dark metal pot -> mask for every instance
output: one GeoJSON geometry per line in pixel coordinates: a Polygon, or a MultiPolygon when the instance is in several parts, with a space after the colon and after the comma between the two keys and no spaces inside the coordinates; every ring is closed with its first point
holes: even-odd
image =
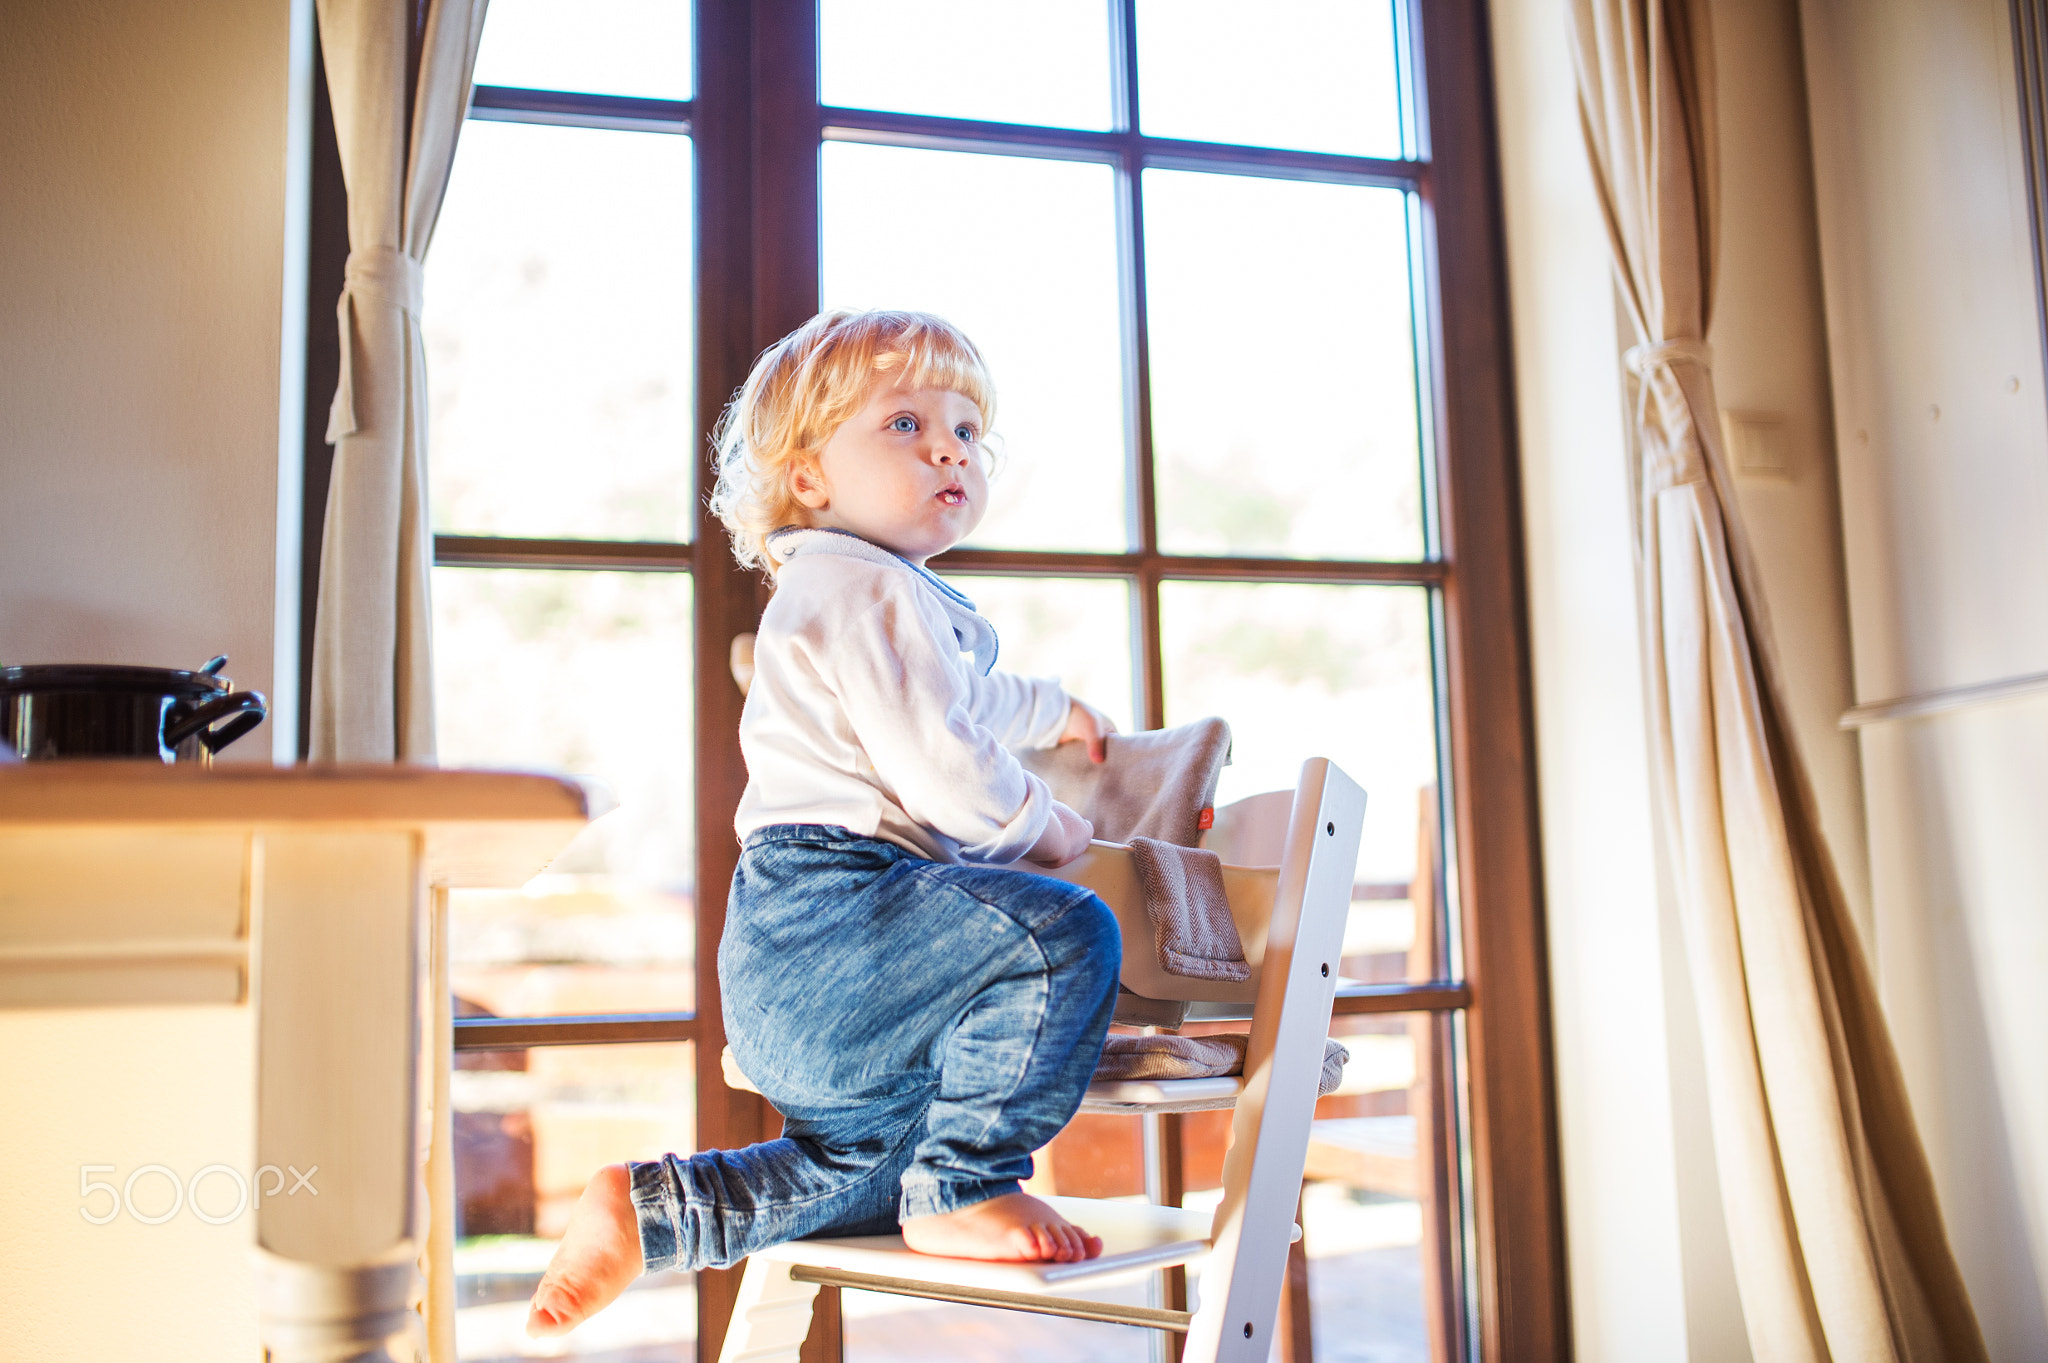
{"type": "Polygon", "coordinates": [[[58,664],[0,667],[0,741],[24,759],[111,758],[209,762],[212,755],[259,725],[266,716],[267,702],[261,692],[233,690],[233,681],[215,674],[227,660],[220,656],[196,671],[131,666],[58,664]]]}

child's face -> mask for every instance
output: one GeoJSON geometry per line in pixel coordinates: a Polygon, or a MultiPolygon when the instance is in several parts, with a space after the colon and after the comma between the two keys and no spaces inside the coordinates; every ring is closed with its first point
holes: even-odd
{"type": "Polygon", "coordinates": [[[987,480],[984,472],[979,410],[968,397],[946,388],[906,388],[887,380],[878,384],[862,408],[829,437],[814,466],[793,474],[793,492],[809,513],[810,525],[848,530],[919,565],[963,539],[978,525],[986,511],[987,480]]]}

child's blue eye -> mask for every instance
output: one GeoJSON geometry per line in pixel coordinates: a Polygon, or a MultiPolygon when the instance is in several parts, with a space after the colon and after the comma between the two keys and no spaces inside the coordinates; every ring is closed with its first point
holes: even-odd
{"type": "Polygon", "coordinates": [[[891,420],[890,429],[902,432],[914,432],[917,428],[916,419],[907,415],[902,415],[891,420]]]}
{"type": "Polygon", "coordinates": [[[955,432],[957,438],[963,442],[971,444],[975,442],[977,435],[975,428],[963,425],[957,428],[955,432]]]}

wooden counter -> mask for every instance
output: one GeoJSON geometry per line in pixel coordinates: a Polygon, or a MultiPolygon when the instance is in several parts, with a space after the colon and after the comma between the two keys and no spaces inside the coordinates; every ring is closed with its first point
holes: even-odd
{"type": "MultiPolygon", "coordinates": [[[[413,1359],[421,1341],[418,1268],[430,1233],[444,1266],[449,1226],[429,1226],[418,1192],[423,1164],[445,1198],[447,1179],[445,889],[522,884],[555,859],[605,798],[572,781],[542,775],[384,767],[176,767],[120,762],[0,765],[0,1023],[12,1020],[44,1050],[40,1092],[8,1092],[0,1137],[7,1147],[34,1147],[32,1124],[98,1111],[100,1129],[80,1128],[68,1139],[80,1168],[127,1148],[152,1161],[144,1135],[202,1121],[206,1114],[135,1111],[99,1089],[61,1092],[65,1047],[86,1051],[129,1018],[170,1035],[182,1019],[238,1010],[252,1046],[249,1168],[214,1174],[216,1195],[240,1176],[267,1190],[266,1170],[319,1171],[297,1196],[272,1188],[236,1220],[242,1244],[256,1243],[255,1337],[194,1342],[191,1357],[244,1356],[256,1336],[278,1362],[316,1358],[413,1359]]],[[[4,1246],[17,1314],[36,1311],[38,1270],[53,1311],[84,1311],[71,1279],[95,1267],[98,1291],[127,1274],[192,1275],[179,1292],[202,1317],[227,1287],[224,1267],[156,1259],[173,1237],[149,1244],[150,1221],[84,1240],[112,1195],[101,1191],[61,1225],[42,1210],[8,1219],[7,1232],[43,1243],[4,1246]]],[[[99,1331],[124,1309],[105,1318],[53,1321],[84,1358],[126,1354],[99,1331]]],[[[204,1093],[232,1055],[169,1054],[155,1063],[187,1066],[192,1094],[204,1093]]],[[[437,1281],[433,1357],[452,1357],[448,1284],[437,1281]]],[[[148,1352],[156,1358],[185,1357],[173,1327],[148,1352]]],[[[192,1171],[166,1167],[164,1195],[192,1171]]]]}

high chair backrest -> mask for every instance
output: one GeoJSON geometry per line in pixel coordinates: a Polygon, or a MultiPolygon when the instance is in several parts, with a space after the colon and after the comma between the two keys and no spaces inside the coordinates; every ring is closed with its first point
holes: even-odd
{"type": "Polygon", "coordinates": [[[1150,946],[1155,937],[1143,889],[1129,847],[1098,842],[1078,860],[1048,874],[1092,889],[1111,909],[1121,929],[1124,948],[1119,979],[1125,989],[1144,999],[1238,1005],[1236,1016],[1247,1016],[1257,996],[1272,906],[1280,878],[1277,866],[1224,866],[1223,875],[1231,913],[1253,976],[1243,983],[1185,977],[1168,973],[1150,946]]]}
{"type": "Polygon", "coordinates": [[[1241,866],[1277,866],[1282,857],[1295,794],[1293,790],[1276,790],[1248,796],[1215,810],[1213,825],[1198,845],[1217,854],[1225,863],[1241,866]]]}
{"type": "Polygon", "coordinates": [[[1235,1110],[1231,1144],[1223,1172],[1223,1195],[1212,1226],[1213,1250],[1204,1268],[1200,1308],[1190,1326],[1187,1356],[1264,1363],[1272,1344],[1264,1335],[1276,1318],[1318,1086],[1365,806],[1364,790],[1325,758],[1305,762],[1292,807],[1264,944],[1242,1092],[1235,1110]]]}
{"type": "MultiPolygon", "coordinates": [[[[1125,942],[1119,982],[1140,1000],[1212,1005],[1210,1016],[1247,1018],[1260,995],[1268,932],[1295,817],[1312,781],[1319,792],[1327,759],[1313,759],[1304,765],[1302,783],[1294,792],[1278,791],[1252,796],[1217,811],[1217,824],[1204,844],[1221,858],[1230,911],[1253,975],[1242,983],[1170,974],[1146,946],[1155,936],[1136,866],[1128,847],[1098,841],[1080,859],[1048,874],[1090,888],[1109,906],[1117,919],[1125,942]]],[[[1126,1016],[1121,1004],[1117,1020],[1177,1026],[1185,1008],[1163,1021],[1147,1016],[1126,1016]]]]}

